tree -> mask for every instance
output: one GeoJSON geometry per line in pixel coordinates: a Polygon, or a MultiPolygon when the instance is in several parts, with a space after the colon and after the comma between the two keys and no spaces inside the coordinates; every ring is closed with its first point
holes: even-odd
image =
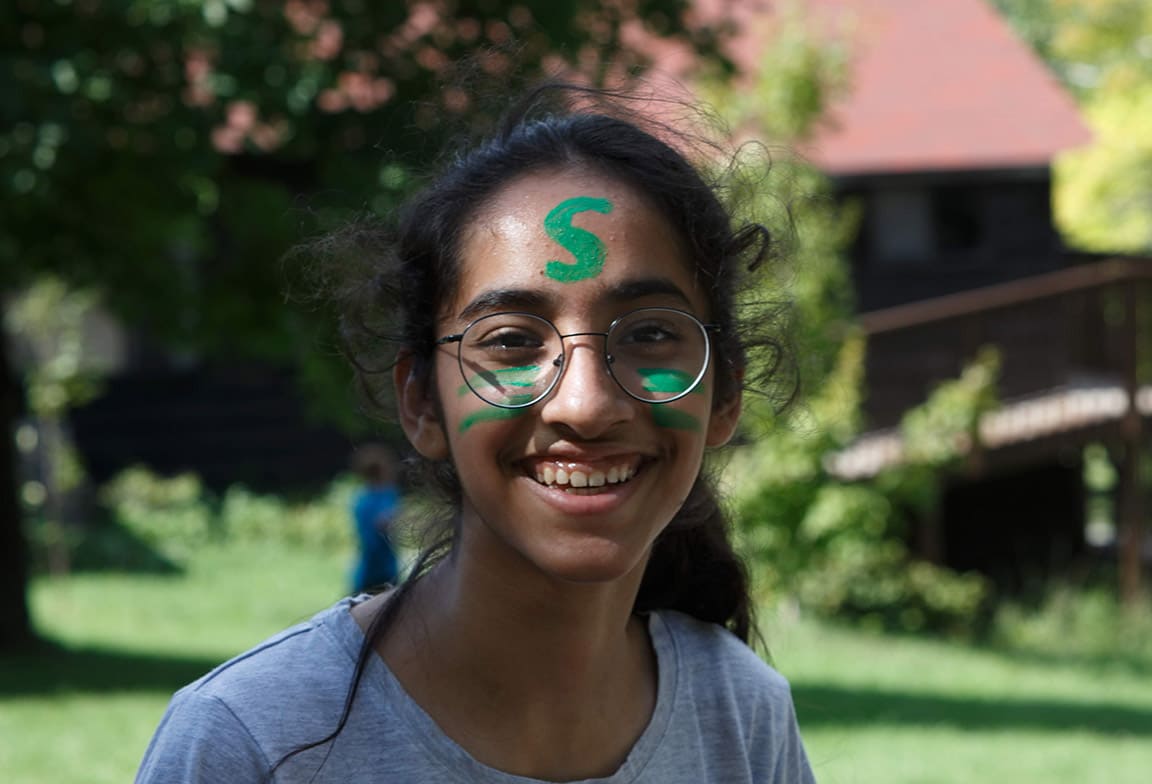
{"type": "MultiPolygon", "coordinates": [[[[256,356],[283,362],[306,362],[317,353],[297,350],[323,333],[315,318],[284,307],[279,259],[304,230],[348,210],[385,210],[412,186],[413,176],[452,131],[491,119],[488,107],[476,103],[483,84],[503,84],[513,75],[529,77],[565,62],[603,76],[609,63],[626,70],[645,66],[644,56],[622,44],[626,31],[642,24],[650,35],[677,40],[713,58],[722,30],[688,26],[689,0],[563,0],[529,5],[486,0],[376,3],[352,0],[13,0],[0,10],[0,198],[0,290],[13,291],[44,272],[97,292],[120,317],[168,344],[214,356],[256,356]],[[472,82],[453,82],[455,64],[472,54],[472,82]]],[[[4,343],[0,345],[0,649],[32,638],[25,597],[26,570],[10,434],[21,396],[4,343]]]]}
{"type": "Polygon", "coordinates": [[[1152,125],[1148,119],[1152,104],[1152,6],[1142,0],[997,0],[999,8],[1076,96],[1097,138],[1091,146],[1060,155],[1054,169],[1054,204],[1057,223],[1071,244],[1090,251],[1152,253],[1152,125]]]}
{"type": "MultiPolygon", "coordinates": [[[[793,596],[811,611],[858,618],[903,630],[968,631],[988,590],[984,580],[917,559],[907,544],[910,519],[936,505],[945,472],[954,467],[975,435],[977,418],[992,404],[988,397],[994,386],[994,360],[985,357],[906,415],[902,428],[904,461],[870,481],[845,481],[830,467],[833,458],[860,434],[865,338],[854,323],[854,304],[845,251],[855,234],[858,219],[853,205],[834,201],[829,181],[811,166],[785,155],[773,154],[771,172],[750,190],[755,214],[768,216],[777,235],[795,234],[788,260],[756,296],[769,302],[786,289],[792,306],[790,327],[800,356],[801,398],[783,416],[762,402],[746,398],[745,442],[732,456],[726,472],[740,546],[752,565],[758,583],[773,600],[793,596]]],[[[800,147],[822,120],[829,101],[849,83],[846,44],[817,33],[797,3],[774,15],[758,68],[742,85],[721,80],[704,91],[720,112],[738,128],[748,127],[752,137],[770,139],[774,149],[800,147]]]]}

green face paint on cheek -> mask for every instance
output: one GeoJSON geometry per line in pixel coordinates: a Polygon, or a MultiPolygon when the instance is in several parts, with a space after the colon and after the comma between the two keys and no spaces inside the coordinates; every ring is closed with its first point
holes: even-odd
{"type": "Polygon", "coordinates": [[[663,428],[698,432],[702,431],[702,423],[698,418],[688,413],[663,404],[650,404],[654,423],[663,428]]]}
{"type": "MultiPolygon", "coordinates": [[[[691,386],[696,377],[683,371],[671,368],[637,368],[636,372],[643,378],[642,385],[644,391],[674,395],[682,393],[691,386]]],[[[691,392],[695,394],[702,394],[704,385],[700,384],[691,392]]]]}
{"type": "Polygon", "coordinates": [[[528,409],[508,409],[492,407],[488,407],[469,414],[461,421],[458,429],[460,433],[464,433],[475,425],[480,423],[513,419],[522,416],[528,409]]]}
{"type": "MultiPolygon", "coordinates": [[[[483,407],[467,415],[462,419],[458,428],[458,432],[463,433],[475,425],[480,423],[513,419],[521,416],[527,412],[528,408],[515,408],[511,409],[492,406],[484,403],[483,407]]],[[[533,399],[534,394],[507,395],[507,405],[524,405],[533,399]]]]}
{"type": "Polygon", "coordinates": [[[472,389],[479,389],[487,387],[501,388],[505,387],[520,388],[533,387],[541,374],[541,367],[537,365],[527,365],[486,371],[473,375],[468,379],[468,383],[460,386],[458,390],[458,395],[463,396],[470,393],[472,389]]]}
{"type": "Polygon", "coordinates": [[[545,229],[550,237],[572,254],[576,261],[570,263],[554,260],[548,261],[545,269],[547,276],[559,282],[574,282],[598,276],[602,268],[606,253],[603,242],[592,232],[571,225],[572,218],[578,213],[590,211],[606,214],[612,211],[613,205],[608,199],[582,196],[564,200],[549,212],[543,221],[545,229]]]}

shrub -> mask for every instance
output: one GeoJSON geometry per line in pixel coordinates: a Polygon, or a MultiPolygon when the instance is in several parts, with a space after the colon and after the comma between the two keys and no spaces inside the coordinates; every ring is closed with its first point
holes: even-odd
{"type": "Polygon", "coordinates": [[[990,405],[989,391],[995,379],[995,355],[985,355],[957,380],[941,386],[923,405],[909,414],[904,427],[905,462],[866,482],[847,483],[830,474],[825,459],[854,437],[864,342],[856,337],[843,343],[837,365],[791,422],[776,424],[738,453],[729,466],[741,549],[752,562],[754,577],[773,600],[787,595],[818,614],[845,617],[888,629],[966,634],[974,631],[990,592],[984,577],[960,573],[915,559],[906,544],[910,514],[924,513],[937,501],[942,474],[956,461],[980,413],[990,405]]]}
{"type": "Polygon", "coordinates": [[[354,489],[354,480],[340,479],[331,484],[323,495],[307,501],[292,503],[274,495],[258,494],[238,485],[228,488],[221,502],[219,512],[219,525],[223,537],[229,541],[260,542],[276,542],[328,552],[349,550],[355,547],[351,528],[349,505],[354,489]]]}
{"type": "Polygon", "coordinates": [[[1013,601],[1000,606],[993,617],[992,638],[997,645],[1012,651],[1047,658],[1071,659],[1084,663],[1109,664],[1128,664],[1146,672],[1152,665],[1152,598],[1147,597],[1130,608],[1122,605],[1117,598],[1113,579],[1108,586],[1093,583],[1083,585],[1061,584],[1051,586],[1042,598],[1035,602],[1013,601]]]}
{"type": "Polygon", "coordinates": [[[191,552],[207,543],[214,534],[212,506],[197,475],[186,473],[171,477],[160,477],[146,468],[138,466],[123,471],[103,487],[100,497],[114,523],[124,528],[137,539],[147,544],[169,561],[178,562],[185,560],[191,552]]]}

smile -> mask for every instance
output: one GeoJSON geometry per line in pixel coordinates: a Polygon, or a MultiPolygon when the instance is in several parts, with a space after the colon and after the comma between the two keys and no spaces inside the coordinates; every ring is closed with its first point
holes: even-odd
{"type": "Polygon", "coordinates": [[[534,465],[534,473],[536,481],[544,486],[572,489],[594,488],[625,483],[635,476],[639,467],[639,458],[633,458],[602,466],[566,461],[540,461],[534,465]]]}

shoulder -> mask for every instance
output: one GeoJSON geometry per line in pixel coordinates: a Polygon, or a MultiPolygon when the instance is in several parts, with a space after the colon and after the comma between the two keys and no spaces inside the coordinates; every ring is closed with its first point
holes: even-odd
{"type": "Polygon", "coordinates": [[[205,781],[211,779],[173,776],[174,766],[182,770],[192,766],[202,770],[267,770],[268,764],[296,746],[325,736],[340,716],[355,665],[357,649],[355,637],[359,630],[348,611],[351,600],[346,599],[308,620],[282,632],[226,662],[176,693],[153,739],[141,771],[141,781],[205,781]],[[156,778],[143,777],[144,770],[164,771],[156,778]]]}
{"type": "Polygon", "coordinates": [[[661,663],[660,673],[675,682],[667,685],[674,693],[674,717],[668,736],[675,746],[697,748],[709,771],[699,780],[774,782],[793,784],[811,784],[813,777],[800,737],[789,682],[742,641],[726,629],[674,611],[655,612],[650,626],[659,657],[671,660],[661,663]]]}
{"type": "Polygon", "coordinates": [[[676,676],[681,697],[688,698],[698,711],[741,717],[743,721],[752,722],[764,721],[771,724],[794,722],[794,710],[789,682],[746,644],[726,629],[675,611],[662,611],[655,614],[653,629],[654,637],[662,633],[668,638],[665,644],[675,658],[676,676]]]}
{"type": "Polygon", "coordinates": [[[305,621],[279,633],[217,667],[181,691],[219,699],[227,703],[239,702],[243,704],[262,703],[281,695],[298,699],[300,690],[315,686],[334,677],[343,677],[353,669],[358,648],[355,634],[359,631],[349,613],[351,600],[346,599],[305,621]]]}
{"type": "Polygon", "coordinates": [[[676,611],[665,610],[655,614],[657,623],[662,624],[668,636],[676,648],[681,668],[691,677],[704,679],[720,676],[734,679],[748,686],[755,686],[768,692],[788,696],[789,686],[785,678],[767,663],[745,643],[725,628],[676,611]]]}

